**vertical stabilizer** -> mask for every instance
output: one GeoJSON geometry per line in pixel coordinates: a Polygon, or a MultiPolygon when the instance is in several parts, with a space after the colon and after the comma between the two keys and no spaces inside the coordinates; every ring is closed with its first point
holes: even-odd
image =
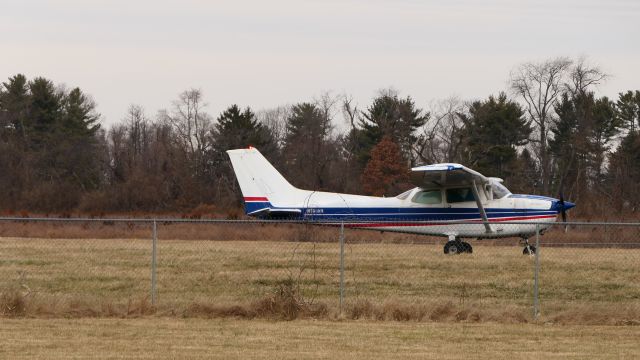
{"type": "Polygon", "coordinates": [[[245,202],[245,209],[248,214],[270,207],[272,202],[281,203],[288,203],[294,200],[298,190],[285,179],[257,149],[253,148],[239,149],[227,151],[230,159],[245,202]]]}

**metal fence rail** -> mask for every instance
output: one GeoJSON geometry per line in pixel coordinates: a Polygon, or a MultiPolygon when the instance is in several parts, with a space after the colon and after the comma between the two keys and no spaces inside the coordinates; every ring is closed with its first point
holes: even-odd
{"type": "MultiPolygon", "coordinates": [[[[112,306],[141,307],[146,298],[154,308],[170,312],[184,312],[197,306],[228,307],[259,303],[278,294],[291,294],[306,304],[322,304],[328,311],[354,318],[430,319],[435,321],[447,318],[465,321],[510,317],[543,318],[547,321],[569,321],[577,317],[585,322],[598,318],[607,323],[640,322],[640,223],[569,222],[556,224],[544,234],[530,239],[537,251],[525,256],[517,239],[471,241],[474,247],[473,254],[443,255],[444,238],[352,229],[341,223],[323,223],[318,226],[302,221],[191,219],[170,219],[0,218],[0,293],[18,292],[71,310],[85,303],[106,312],[112,306]]],[[[446,222],[465,226],[479,222],[446,222]]]]}

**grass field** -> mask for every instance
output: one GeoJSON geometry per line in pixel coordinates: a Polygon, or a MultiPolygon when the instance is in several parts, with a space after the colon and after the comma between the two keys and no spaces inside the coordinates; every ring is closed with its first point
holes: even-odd
{"type": "Polygon", "coordinates": [[[488,323],[478,324],[299,320],[289,322],[264,320],[146,318],[140,319],[3,319],[0,323],[0,358],[13,359],[125,358],[132,359],[218,358],[223,359],[289,359],[310,358],[327,359],[344,358],[359,359],[382,358],[458,359],[463,358],[486,359],[546,359],[550,358],[591,359],[631,359],[640,357],[640,327],[600,326],[548,326],[532,324],[519,324],[515,325],[488,323]]]}
{"type": "MultiPolygon", "coordinates": [[[[149,306],[151,242],[145,239],[46,239],[0,238],[0,287],[4,301],[3,314],[13,316],[58,317],[109,316],[123,317],[153,314],[158,316],[205,317],[228,316],[259,317],[265,299],[311,304],[315,310],[305,315],[324,319],[349,318],[358,319],[519,323],[532,321],[534,258],[522,255],[520,246],[476,246],[474,253],[457,256],[443,256],[440,244],[348,243],[345,248],[346,286],[344,312],[340,315],[338,305],[339,281],[339,244],[327,242],[160,240],[158,248],[158,307],[149,306]],[[277,298],[284,293],[293,299],[277,298]]],[[[541,248],[540,297],[542,315],[538,322],[572,324],[640,324],[640,249],[619,249],[557,248],[541,248]]]]}

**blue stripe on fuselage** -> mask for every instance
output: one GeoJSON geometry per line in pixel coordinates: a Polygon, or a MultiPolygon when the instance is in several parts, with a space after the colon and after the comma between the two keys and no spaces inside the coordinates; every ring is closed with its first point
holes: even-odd
{"type": "MultiPolygon", "coordinates": [[[[353,219],[372,221],[408,221],[459,220],[467,220],[481,218],[477,208],[441,208],[419,209],[397,208],[356,208],[348,209],[326,208],[314,208],[310,209],[302,209],[303,213],[301,219],[330,220],[353,219]]],[[[489,218],[514,217],[548,215],[555,215],[556,211],[544,210],[506,209],[496,208],[494,209],[485,209],[489,218]]]]}
{"type": "MultiPolygon", "coordinates": [[[[301,214],[292,219],[319,220],[329,220],[333,221],[344,220],[389,221],[405,221],[462,220],[477,219],[481,217],[477,208],[411,208],[407,207],[401,208],[396,207],[382,208],[378,207],[362,208],[330,207],[326,208],[300,208],[301,214]]],[[[499,208],[486,208],[487,218],[514,217],[548,215],[554,215],[558,213],[552,210],[499,208]]],[[[245,210],[247,214],[268,208],[277,209],[278,207],[272,206],[270,202],[245,202],[245,210]]]]}

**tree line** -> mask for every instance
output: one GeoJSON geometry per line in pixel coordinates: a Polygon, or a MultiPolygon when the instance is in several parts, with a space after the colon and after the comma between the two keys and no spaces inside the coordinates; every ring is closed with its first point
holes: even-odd
{"type": "Polygon", "coordinates": [[[583,217],[623,216],[636,217],[640,199],[640,91],[624,90],[614,100],[597,94],[597,88],[609,75],[579,59],[556,58],[518,65],[510,75],[508,87],[479,100],[469,101],[453,97],[432,104],[427,111],[418,107],[414,99],[391,89],[382,90],[363,108],[349,96],[326,94],[306,102],[257,111],[233,104],[215,117],[208,113],[203,94],[199,89],[184,90],[169,107],[150,116],[140,105],[131,105],[120,122],[104,129],[94,101],[79,88],[68,89],[40,76],[30,80],[18,73],[0,85],[0,209],[8,213],[22,211],[48,213],[184,212],[203,205],[211,210],[232,216],[241,205],[241,195],[225,150],[255,146],[297,187],[330,191],[393,196],[410,187],[409,175],[412,165],[457,161],[486,175],[503,178],[513,192],[557,196],[561,194],[579,204],[576,212],[583,217]]]}

